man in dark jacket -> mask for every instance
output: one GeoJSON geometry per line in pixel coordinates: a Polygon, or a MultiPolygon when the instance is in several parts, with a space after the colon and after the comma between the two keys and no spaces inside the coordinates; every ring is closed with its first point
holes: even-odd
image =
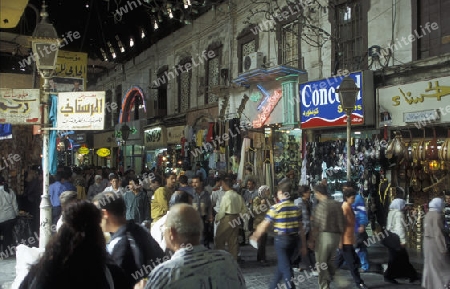
{"type": "Polygon", "coordinates": [[[107,244],[107,250],[110,254],[112,258],[125,272],[129,278],[130,283],[134,284],[149,274],[151,270],[159,264],[169,259],[161,249],[157,243],[146,229],[133,221],[127,221],[125,215],[125,203],[122,197],[112,192],[104,192],[95,196],[93,203],[102,210],[102,221],[101,225],[102,229],[105,233],[112,233],[111,239],[107,244]]]}

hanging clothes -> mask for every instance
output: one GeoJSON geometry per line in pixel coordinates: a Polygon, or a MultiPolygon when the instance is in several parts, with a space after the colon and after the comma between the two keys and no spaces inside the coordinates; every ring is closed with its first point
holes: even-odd
{"type": "Polygon", "coordinates": [[[249,147],[250,147],[251,142],[250,138],[244,138],[243,142],[242,140],[241,152],[241,156],[239,166],[237,179],[240,180],[244,179],[243,178],[244,172],[244,167],[247,160],[245,157],[249,147]]]}
{"type": "MultiPolygon", "coordinates": [[[[55,176],[57,172],[57,168],[58,158],[56,150],[57,140],[57,131],[52,129],[49,133],[48,154],[48,169],[50,174],[55,176]]],[[[49,120],[52,125],[52,127],[55,127],[57,123],[57,107],[58,99],[57,95],[51,94],[50,96],[51,100],[51,104],[49,114],[49,120]]]]}
{"type": "Polygon", "coordinates": [[[214,129],[215,123],[211,122],[209,124],[207,133],[206,138],[206,142],[213,142],[214,138],[214,129]]]}
{"type": "Polygon", "coordinates": [[[203,139],[204,131],[202,130],[198,130],[197,132],[195,142],[196,140],[196,145],[197,147],[201,147],[203,144],[203,139]]]}

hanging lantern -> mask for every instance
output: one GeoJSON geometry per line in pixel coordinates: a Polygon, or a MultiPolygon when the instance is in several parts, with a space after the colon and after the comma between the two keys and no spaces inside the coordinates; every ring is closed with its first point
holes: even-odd
{"type": "Polygon", "coordinates": [[[84,155],[89,154],[89,150],[90,152],[89,148],[85,147],[81,147],[78,149],[78,153],[84,155]]]}
{"type": "Polygon", "coordinates": [[[432,171],[436,171],[440,169],[440,163],[436,160],[432,160],[434,161],[430,161],[429,164],[429,170],[432,171]]]}
{"type": "Polygon", "coordinates": [[[110,150],[107,148],[101,148],[97,150],[96,154],[101,157],[106,157],[110,155],[110,150]]]}

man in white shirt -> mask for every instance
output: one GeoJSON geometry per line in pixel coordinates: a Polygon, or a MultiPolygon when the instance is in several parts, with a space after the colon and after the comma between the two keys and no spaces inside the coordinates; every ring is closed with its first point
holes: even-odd
{"type": "Polygon", "coordinates": [[[124,188],[120,186],[120,181],[118,175],[114,174],[111,174],[109,177],[110,183],[111,181],[111,186],[105,188],[104,191],[110,191],[120,195],[121,196],[123,196],[125,192],[124,188]]]}
{"type": "MultiPolygon", "coordinates": [[[[166,221],[165,225],[162,229],[166,242],[167,248],[175,252],[171,259],[159,265],[151,271],[145,289],[176,288],[214,288],[220,289],[231,288],[239,289],[246,288],[245,280],[239,267],[230,254],[224,251],[210,250],[206,249],[200,242],[201,233],[203,229],[203,223],[197,211],[191,206],[187,204],[177,204],[172,207],[166,221]]],[[[134,288],[143,288],[144,280],[138,285],[142,286],[134,288]]]]}
{"type": "Polygon", "coordinates": [[[215,248],[221,250],[225,250],[225,244],[228,243],[228,250],[237,261],[238,253],[238,241],[239,227],[241,223],[240,218],[247,213],[247,208],[245,205],[244,199],[232,189],[233,183],[233,176],[225,176],[222,181],[222,188],[226,191],[221,201],[219,211],[215,218],[215,222],[219,222],[216,233],[215,242],[215,248]]]}

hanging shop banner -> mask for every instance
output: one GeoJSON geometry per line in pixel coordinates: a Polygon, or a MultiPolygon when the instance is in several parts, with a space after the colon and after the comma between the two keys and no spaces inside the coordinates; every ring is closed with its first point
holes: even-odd
{"type": "Polygon", "coordinates": [[[377,90],[379,110],[378,121],[379,127],[388,126],[396,127],[399,126],[415,126],[419,129],[427,125],[450,123],[450,76],[423,81],[381,88],[377,90]]]}
{"type": "MultiPolygon", "coordinates": [[[[329,78],[300,84],[299,90],[300,96],[301,129],[331,127],[342,126],[346,126],[347,120],[347,116],[340,102],[340,96],[336,91],[339,87],[344,76],[335,76],[329,78]]],[[[351,117],[351,125],[373,125],[375,120],[373,82],[373,76],[371,71],[364,71],[348,74],[355,81],[356,86],[360,88],[356,99],[355,108],[352,112],[351,117]]]]}
{"type": "Polygon", "coordinates": [[[39,123],[41,119],[40,108],[40,89],[0,89],[0,123],[23,124],[29,124],[31,125],[39,123]]]}
{"type": "Polygon", "coordinates": [[[185,126],[177,126],[173,127],[167,127],[167,143],[170,144],[180,144],[181,142],[181,138],[184,137],[184,130],[185,126]]]}
{"type": "Polygon", "coordinates": [[[69,92],[59,93],[58,101],[57,120],[57,130],[103,130],[104,126],[105,98],[105,91],[91,91],[89,92],[69,92]]]}

